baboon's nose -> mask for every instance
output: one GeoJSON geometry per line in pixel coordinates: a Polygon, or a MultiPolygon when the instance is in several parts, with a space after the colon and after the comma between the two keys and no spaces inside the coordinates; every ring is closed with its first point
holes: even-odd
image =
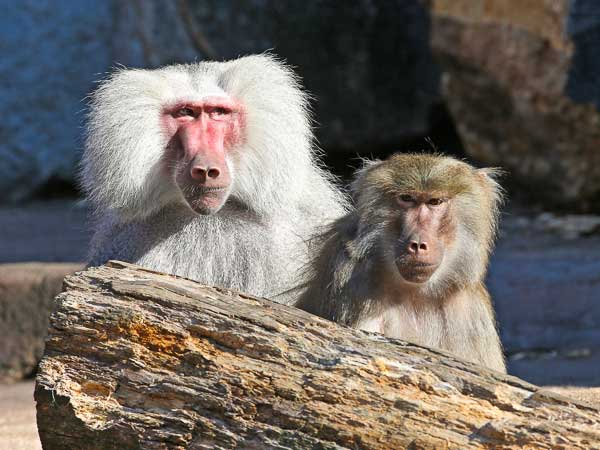
{"type": "Polygon", "coordinates": [[[214,179],[218,178],[220,174],[220,170],[215,167],[207,167],[196,165],[191,168],[191,178],[202,183],[206,182],[208,178],[214,179]]]}
{"type": "Polygon", "coordinates": [[[408,251],[408,252],[412,254],[417,254],[427,252],[428,248],[428,246],[426,242],[421,242],[413,240],[409,242],[408,251]]]}

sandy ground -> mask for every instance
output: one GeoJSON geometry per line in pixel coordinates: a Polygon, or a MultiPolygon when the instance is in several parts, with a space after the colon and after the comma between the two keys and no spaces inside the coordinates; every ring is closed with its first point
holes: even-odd
{"type": "Polygon", "coordinates": [[[42,450],[37,431],[35,409],[35,403],[33,399],[34,382],[32,380],[10,385],[0,385],[0,450],[42,450]]]}

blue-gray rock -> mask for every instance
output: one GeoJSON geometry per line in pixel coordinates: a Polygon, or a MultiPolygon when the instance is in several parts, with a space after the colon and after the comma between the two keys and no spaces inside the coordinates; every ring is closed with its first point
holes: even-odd
{"type": "Polygon", "coordinates": [[[0,19],[0,114],[4,119],[0,122],[0,201],[18,200],[28,195],[52,177],[72,179],[81,143],[81,124],[84,107],[83,98],[94,88],[94,83],[110,65],[112,10],[109,2],[56,0],[41,0],[17,2],[0,0],[2,15],[0,19]]]}
{"type": "Polygon", "coordinates": [[[372,150],[382,146],[388,147],[404,138],[427,132],[430,107],[437,97],[438,74],[428,48],[429,20],[426,11],[418,0],[402,1],[362,0],[349,6],[330,0],[306,2],[255,0],[244,2],[147,0],[143,2],[46,0],[15,2],[0,0],[0,80],[0,112],[4,118],[0,126],[0,202],[25,198],[53,177],[72,181],[82,142],[82,124],[86,106],[83,99],[112,66],[148,67],[213,58],[224,59],[271,50],[296,67],[306,86],[316,99],[314,108],[319,125],[316,130],[320,143],[329,149],[372,150]]]}
{"type": "Polygon", "coordinates": [[[508,372],[538,384],[600,385],[600,237],[592,217],[571,217],[563,220],[556,218],[550,221],[547,214],[535,220],[516,217],[504,219],[502,235],[492,259],[488,279],[488,286],[494,300],[502,341],[508,356],[508,372]],[[581,230],[577,237],[573,230],[581,230]]]}
{"type": "MultiPolygon", "coordinates": [[[[307,2],[287,0],[250,0],[243,2],[223,2],[218,0],[166,2],[160,0],[120,3],[121,12],[117,14],[117,28],[130,36],[118,38],[122,42],[138,42],[141,52],[136,55],[150,65],[205,58],[229,59],[245,54],[271,50],[288,61],[302,77],[304,85],[315,97],[314,110],[319,124],[316,131],[320,143],[328,149],[370,151],[427,132],[430,107],[438,98],[439,73],[429,50],[429,17],[426,9],[419,0],[362,0],[343,5],[333,0],[318,0],[307,2]]],[[[131,47],[125,47],[118,60],[132,60],[131,47]]]]}

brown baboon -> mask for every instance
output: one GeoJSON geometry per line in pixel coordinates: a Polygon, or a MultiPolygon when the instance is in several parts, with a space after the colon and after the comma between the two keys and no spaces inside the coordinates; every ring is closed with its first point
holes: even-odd
{"type": "Polygon", "coordinates": [[[478,169],[450,157],[424,154],[397,154],[387,160],[368,163],[357,175],[352,187],[356,209],[335,222],[317,238],[322,250],[309,267],[308,281],[296,306],[320,316],[343,324],[432,347],[444,349],[466,359],[505,372],[505,365],[490,298],[483,281],[496,232],[501,189],[494,179],[495,171],[491,169],[478,169]]]}

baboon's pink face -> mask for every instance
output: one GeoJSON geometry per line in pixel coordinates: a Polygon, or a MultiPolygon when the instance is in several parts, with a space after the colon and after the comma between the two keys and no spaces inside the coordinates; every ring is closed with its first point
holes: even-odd
{"type": "Polygon", "coordinates": [[[395,262],[399,273],[404,280],[411,283],[426,283],[439,267],[442,262],[446,250],[454,238],[455,232],[455,226],[450,213],[449,199],[426,192],[413,192],[397,195],[396,200],[400,215],[397,224],[398,239],[395,254],[395,262]]]}
{"type": "Polygon", "coordinates": [[[231,190],[233,175],[231,164],[230,152],[240,144],[243,139],[243,111],[240,104],[226,97],[205,98],[202,102],[184,102],[165,108],[163,112],[163,124],[168,137],[167,169],[172,173],[185,200],[192,210],[200,214],[215,214],[225,204],[231,190]]]}

